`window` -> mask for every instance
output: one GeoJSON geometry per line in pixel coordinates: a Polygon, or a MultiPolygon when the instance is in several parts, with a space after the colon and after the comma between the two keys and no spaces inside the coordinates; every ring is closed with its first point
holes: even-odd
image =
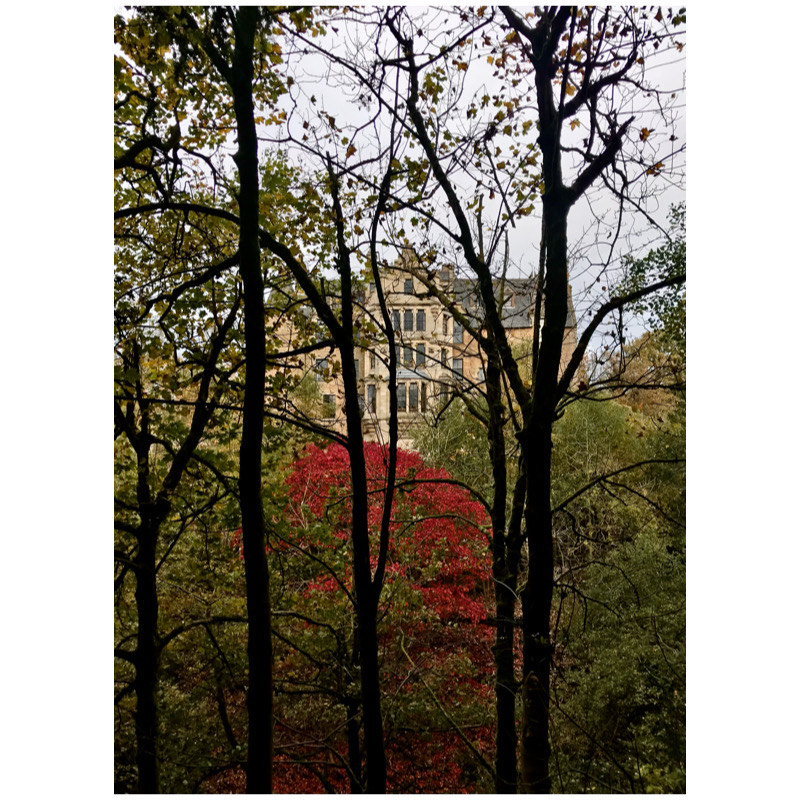
{"type": "Polygon", "coordinates": [[[411,346],[404,346],[404,355],[403,364],[411,364],[413,360],[413,352],[411,346]]]}
{"type": "Polygon", "coordinates": [[[355,376],[357,380],[360,378],[360,364],[359,360],[355,360],[354,364],[355,370],[355,376]]]}
{"type": "Polygon", "coordinates": [[[396,343],[394,347],[395,350],[396,364],[400,364],[401,362],[401,347],[399,343],[396,343]]]}
{"type": "Polygon", "coordinates": [[[453,371],[457,376],[463,377],[463,359],[459,358],[453,358],[453,371]]]}
{"type": "Polygon", "coordinates": [[[377,367],[377,356],[375,352],[370,352],[369,361],[370,359],[370,369],[374,371],[377,367]]]}
{"type": "Polygon", "coordinates": [[[365,410],[365,400],[363,394],[359,392],[358,396],[359,410],[361,416],[363,417],[365,410]]]}
{"type": "Polygon", "coordinates": [[[417,327],[417,331],[426,331],[426,315],[424,309],[417,310],[417,319],[416,323],[417,327]]]}
{"type": "Polygon", "coordinates": [[[404,331],[413,331],[413,311],[409,309],[404,311],[403,327],[404,331]]]}
{"type": "Polygon", "coordinates": [[[444,314],[443,319],[442,331],[445,337],[448,335],[449,321],[449,316],[444,314]]]}
{"type": "Polygon", "coordinates": [[[392,312],[392,326],[394,330],[399,331],[401,328],[400,315],[399,310],[395,309],[392,312]]]}
{"type": "Polygon", "coordinates": [[[414,412],[418,411],[418,383],[410,383],[409,386],[409,411],[414,412]]]}
{"type": "Polygon", "coordinates": [[[427,411],[427,385],[424,381],[421,385],[421,410],[423,413],[427,411]]]}
{"type": "Polygon", "coordinates": [[[413,279],[404,279],[404,294],[413,294],[413,279]]]}
{"type": "Polygon", "coordinates": [[[367,386],[367,409],[369,413],[374,414],[376,413],[376,402],[377,390],[376,386],[371,384],[367,386]]]}
{"type": "Polygon", "coordinates": [[[396,395],[397,399],[398,411],[406,411],[406,387],[404,383],[398,383],[396,389],[396,395]]]}
{"type": "Polygon", "coordinates": [[[453,329],[453,341],[457,343],[463,342],[463,329],[460,323],[454,320],[453,329]]]}
{"type": "Polygon", "coordinates": [[[479,381],[484,381],[485,379],[485,375],[483,367],[482,367],[478,369],[477,377],[479,381]]]}
{"type": "Polygon", "coordinates": [[[426,363],[425,344],[420,343],[416,345],[416,353],[417,357],[416,362],[417,367],[424,367],[426,363]]]}
{"type": "Polygon", "coordinates": [[[315,364],[316,380],[319,381],[324,381],[325,379],[324,373],[328,370],[328,359],[317,359],[315,364]]]}
{"type": "Polygon", "coordinates": [[[448,354],[446,349],[442,348],[440,352],[440,358],[441,364],[443,368],[447,368],[448,364],[448,354]]]}
{"type": "Polygon", "coordinates": [[[335,396],[332,394],[324,394],[322,398],[323,403],[322,412],[324,418],[333,418],[335,415],[335,396]]]}

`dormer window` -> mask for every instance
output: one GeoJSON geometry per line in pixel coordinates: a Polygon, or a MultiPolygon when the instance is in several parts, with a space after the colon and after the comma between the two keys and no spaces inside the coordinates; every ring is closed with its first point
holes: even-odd
{"type": "Polygon", "coordinates": [[[404,294],[413,294],[413,279],[404,279],[404,294]]]}

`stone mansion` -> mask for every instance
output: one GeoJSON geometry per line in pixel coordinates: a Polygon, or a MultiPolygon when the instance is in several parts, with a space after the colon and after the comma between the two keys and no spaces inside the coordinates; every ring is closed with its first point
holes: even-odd
{"type": "MultiPolygon", "coordinates": [[[[411,272],[399,264],[382,272],[382,287],[396,335],[398,420],[399,447],[413,449],[414,429],[431,418],[453,392],[481,392],[484,381],[484,358],[477,342],[411,272]]],[[[389,398],[388,344],[377,340],[374,345],[359,349],[355,355],[363,417],[365,441],[388,442],[389,398]]],[[[535,279],[508,278],[496,284],[497,297],[502,291],[502,316],[511,345],[530,355],[533,333],[535,279]]],[[[318,424],[344,431],[343,389],[339,380],[331,375],[329,359],[317,356],[307,358],[305,366],[316,379],[320,396],[318,424]]],[[[482,309],[473,281],[455,277],[450,269],[442,269],[428,274],[444,295],[452,298],[458,308],[480,328],[482,309]]],[[[576,322],[571,296],[562,359],[562,369],[576,345],[576,322]]],[[[365,317],[381,318],[375,285],[371,284],[358,300],[365,317]]]]}

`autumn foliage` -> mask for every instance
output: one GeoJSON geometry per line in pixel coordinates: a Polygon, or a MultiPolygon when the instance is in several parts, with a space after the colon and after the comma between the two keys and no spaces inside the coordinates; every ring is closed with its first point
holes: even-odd
{"type": "MultiPolygon", "coordinates": [[[[417,453],[399,451],[385,584],[379,608],[381,675],[386,695],[386,741],[389,790],[405,792],[469,792],[487,785],[478,753],[492,759],[492,629],[489,623],[490,568],[485,529],[488,515],[466,490],[452,484],[445,470],[427,468],[417,453]]],[[[283,514],[274,516],[270,549],[279,583],[276,589],[276,792],[348,791],[348,749],[358,746],[358,689],[349,541],[350,509],[349,457],[346,448],[333,444],[324,449],[311,444],[291,467],[287,478],[288,502],[283,514]],[[287,610],[302,608],[302,616],[287,610]]],[[[369,521],[375,547],[383,513],[388,451],[377,443],[365,445],[369,489],[369,521]]]]}

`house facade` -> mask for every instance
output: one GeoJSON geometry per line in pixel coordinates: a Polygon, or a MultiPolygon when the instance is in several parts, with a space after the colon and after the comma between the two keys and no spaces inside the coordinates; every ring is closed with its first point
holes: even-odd
{"type": "MultiPolygon", "coordinates": [[[[413,449],[414,430],[431,418],[453,392],[478,393],[485,390],[485,360],[477,342],[414,272],[400,263],[382,273],[382,288],[395,335],[394,345],[397,358],[396,391],[398,403],[399,447],[413,449]]],[[[365,441],[387,443],[389,436],[390,396],[388,343],[384,337],[357,349],[356,360],[365,441]]],[[[509,341],[523,364],[531,357],[535,295],[535,279],[514,279],[497,282],[495,289],[509,341]]],[[[331,373],[331,357],[309,359],[308,366],[317,381],[321,402],[318,422],[339,431],[344,431],[343,390],[340,380],[331,373]]],[[[427,277],[469,320],[476,331],[482,327],[483,309],[473,281],[454,276],[450,269],[427,272],[427,277]]],[[[383,320],[374,284],[369,284],[358,300],[363,321],[375,320],[377,328],[383,320]]],[[[576,345],[576,323],[571,296],[563,349],[562,370],[576,345]]]]}

